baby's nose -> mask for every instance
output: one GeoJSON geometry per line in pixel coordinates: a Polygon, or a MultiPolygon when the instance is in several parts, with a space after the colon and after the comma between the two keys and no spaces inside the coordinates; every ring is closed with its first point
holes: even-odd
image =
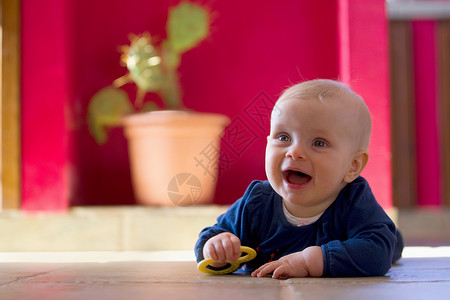
{"type": "Polygon", "coordinates": [[[291,158],[295,160],[298,159],[305,159],[305,154],[304,147],[300,145],[296,144],[297,145],[291,145],[293,146],[289,147],[287,153],[286,151],[286,156],[287,158],[291,158]]]}

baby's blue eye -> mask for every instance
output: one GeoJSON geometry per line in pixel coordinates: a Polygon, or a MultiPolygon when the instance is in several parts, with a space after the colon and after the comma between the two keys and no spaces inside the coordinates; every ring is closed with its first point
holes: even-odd
{"type": "Polygon", "coordinates": [[[327,145],[327,143],[325,141],[321,140],[317,140],[313,142],[313,145],[317,147],[326,147],[327,145]]]}
{"type": "Polygon", "coordinates": [[[287,135],[281,135],[277,137],[278,140],[283,142],[287,142],[291,140],[290,139],[287,135]]]}

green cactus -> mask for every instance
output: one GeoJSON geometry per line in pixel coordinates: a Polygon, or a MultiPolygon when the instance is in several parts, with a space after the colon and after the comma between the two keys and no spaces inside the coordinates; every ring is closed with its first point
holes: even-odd
{"type": "Polygon", "coordinates": [[[163,73],[161,67],[161,57],[157,50],[151,43],[151,38],[149,34],[143,34],[143,35],[132,40],[127,52],[123,54],[126,65],[131,77],[131,80],[134,81],[138,88],[146,92],[156,92],[161,89],[164,79],[163,73]]]}
{"type": "Polygon", "coordinates": [[[120,121],[123,116],[132,112],[134,107],[140,111],[158,108],[156,104],[143,103],[144,95],[149,92],[157,93],[165,103],[165,108],[172,109],[183,109],[181,98],[182,94],[177,71],[181,61],[181,54],[195,47],[209,35],[210,22],[209,11],[201,5],[185,1],[169,9],[168,21],[166,25],[167,39],[158,44],[153,43],[152,38],[149,33],[130,37],[130,46],[123,46],[121,59],[128,69],[129,73],[115,80],[112,85],[101,90],[94,95],[88,108],[88,120],[89,130],[98,143],[104,143],[107,138],[105,127],[121,126],[120,121]],[[132,106],[128,96],[120,87],[129,82],[134,82],[138,89],[136,99],[132,106]]]}
{"type": "Polygon", "coordinates": [[[133,108],[125,91],[111,87],[107,87],[102,89],[94,95],[89,104],[88,109],[87,121],[90,132],[98,144],[104,144],[107,140],[107,136],[105,128],[120,126],[121,122],[121,119],[124,115],[132,112],[133,108]]]}
{"type": "Polygon", "coordinates": [[[183,2],[170,10],[166,29],[168,37],[168,41],[174,51],[181,54],[195,47],[196,46],[209,35],[210,20],[208,11],[201,6],[197,4],[189,2],[183,2]]]}

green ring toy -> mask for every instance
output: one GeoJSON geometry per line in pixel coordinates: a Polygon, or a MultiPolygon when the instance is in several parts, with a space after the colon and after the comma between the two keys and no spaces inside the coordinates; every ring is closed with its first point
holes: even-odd
{"type": "Polygon", "coordinates": [[[205,274],[216,275],[222,275],[231,273],[235,271],[239,268],[242,263],[250,261],[256,257],[256,251],[250,247],[242,246],[240,247],[240,251],[247,254],[243,256],[234,261],[229,263],[230,266],[225,269],[215,270],[208,268],[210,264],[218,262],[210,258],[202,260],[197,266],[198,270],[205,274]]]}

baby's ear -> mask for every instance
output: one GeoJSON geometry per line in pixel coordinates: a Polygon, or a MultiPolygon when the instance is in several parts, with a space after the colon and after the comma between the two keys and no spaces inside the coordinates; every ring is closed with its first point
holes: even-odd
{"type": "Polygon", "coordinates": [[[369,156],[367,151],[363,150],[360,150],[355,153],[349,169],[346,174],[344,178],[344,182],[349,183],[356,179],[359,176],[366,166],[368,162],[369,156]]]}

